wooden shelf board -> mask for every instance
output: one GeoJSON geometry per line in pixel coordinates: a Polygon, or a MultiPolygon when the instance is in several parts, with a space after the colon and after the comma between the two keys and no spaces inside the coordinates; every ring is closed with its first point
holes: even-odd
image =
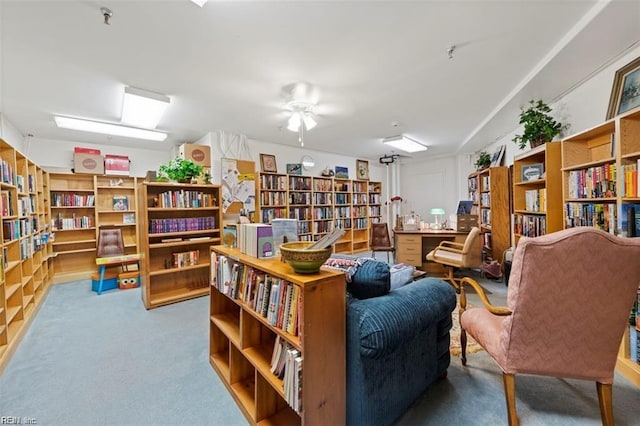
{"type": "Polygon", "coordinates": [[[79,249],[75,250],[71,250],[59,251],[55,252],[55,256],[61,255],[74,254],[86,252],[95,252],[96,248],[94,246],[93,248],[79,249]]]}
{"type": "Polygon", "coordinates": [[[33,301],[34,297],[33,295],[25,295],[23,298],[23,305],[25,308],[33,301]]]}
{"type": "Polygon", "coordinates": [[[94,232],[96,228],[94,227],[91,227],[87,228],[76,228],[56,229],[52,229],[52,232],[56,233],[57,232],[62,232],[81,231],[87,231],[94,230],[94,232]]]}
{"type": "Polygon", "coordinates": [[[159,212],[166,211],[164,212],[183,211],[190,211],[194,210],[203,211],[217,210],[220,208],[216,206],[211,206],[213,207],[179,207],[149,207],[148,210],[150,212],[159,212]]]}
{"type": "Polygon", "coordinates": [[[219,228],[214,229],[208,229],[193,231],[168,232],[166,233],[150,233],[147,238],[158,238],[176,236],[182,236],[195,235],[207,233],[208,234],[221,232],[219,228]]]}
{"type": "Polygon", "coordinates": [[[28,282],[34,277],[31,275],[25,275],[27,276],[23,276],[21,280],[21,283],[23,287],[28,284],[28,282]]]}
{"type": "Polygon", "coordinates": [[[270,426],[293,425],[301,425],[301,417],[292,410],[288,408],[284,408],[272,416],[261,421],[257,423],[260,426],[270,426]]]}
{"type": "Polygon", "coordinates": [[[637,387],[640,387],[640,364],[633,361],[629,358],[618,356],[616,366],[616,370],[630,381],[637,387]]]}
{"type": "Polygon", "coordinates": [[[12,285],[6,284],[5,287],[5,299],[9,300],[17,290],[21,288],[21,284],[19,283],[15,283],[17,284],[10,284],[12,285]]]}
{"type": "Polygon", "coordinates": [[[211,320],[218,328],[232,343],[238,347],[240,346],[240,341],[239,318],[237,314],[227,313],[222,314],[211,315],[211,320]]]}
{"type": "Polygon", "coordinates": [[[180,273],[187,270],[193,270],[205,268],[209,269],[209,263],[202,263],[193,266],[189,266],[178,268],[163,269],[149,272],[149,276],[157,276],[169,274],[180,273]]]}
{"type": "Polygon", "coordinates": [[[240,402],[246,411],[250,413],[254,413],[255,401],[254,397],[255,393],[255,382],[253,377],[242,381],[231,384],[231,388],[235,394],[236,400],[240,402]]]}
{"type": "Polygon", "coordinates": [[[209,287],[192,290],[180,289],[170,291],[166,291],[161,293],[155,294],[151,294],[150,299],[150,305],[162,305],[176,302],[193,298],[198,297],[204,296],[209,294],[209,287]]]}
{"type": "Polygon", "coordinates": [[[51,209],[95,209],[95,206],[61,206],[53,205],[55,206],[51,206],[51,209]]]}
{"type": "Polygon", "coordinates": [[[225,351],[224,353],[217,353],[210,356],[210,363],[216,372],[220,375],[224,382],[224,383],[228,383],[230,375],[229,361],[228,356],[228,352],[225,351]]]}
{"type": "Polygon", "coordinates": [[[163,248],[168,247],[181,246],[205,243],[215,243],[219,242],[220,238],[211,237],[211,238],[201,240],[181,241],[162,243],[158,243],[148,244],[149,249],[163,248]]]}
{"type": "Polygon", "coordinates": [[[22,308],[22,306],[11,306],[7,308],[6,323],[8,324],[12,323],[12,320],[18,315],[22,308]]]}
{"type": "Polygon", "coordinates": [[[21,263],[20,261],[9,261],[6,266],[5,269],[5,274],[21,263]]]}
{"type": "Polygon", "coordinates": [[[243,350],[246,359],[258,370],[261,375],[280,396],[284,399],[283,381],[273,374],[270,369],[272,365],[270,365],[273,348],[274,347],[260,346],[251,347],[243,350]]]}

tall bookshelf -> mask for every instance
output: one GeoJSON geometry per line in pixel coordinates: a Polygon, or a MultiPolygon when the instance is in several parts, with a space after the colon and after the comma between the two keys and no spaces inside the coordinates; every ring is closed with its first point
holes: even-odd
{"type": "Polygon", "coordinates": [[[207,295],[209,291],[209,246],[221,243],[222,218],[220,206],[221,196],[219,185],[178,184],[167,182],[142,182],[138,184],[139,232],[140,250],[142,254],[141,275],[142,299],[146,308],[149,309],[193,298],[207,295]]]}
{"type": "MultiPolygon", "coordinates": [[[[604,122],[592,128],[566,138],[562,140],[562,164],[563,198],[565,212],[564,223],[565,228],[576,226],[593,226],[620,235],[629,236],[629,220],[636,223],[634,229],[636,237],[640,236],[637,231],[640,214],[640,197],[638,181],[638,166],[640,166],[640,107],[604,122]],[[626,216],[631,208],[635,208],[635,215],[626,216]]],[[[620,348],[616,365],[617,370],[640,388],[640,364],[631,360],[630,339],[630,332],[640,333],[637,323],[635,329],[627,326],[620,348]]]]}
{"type": "Polygon", "coordinates": [[[138,252],[137,212],[136,177],[81,174],[57,174],[51,173],[49,190],[52,230],[56,235],[53,244],[56,268],[55,283],[66,282],[89,278],[96,270],[97,241],[100,229],[117,227],[121,229],[127,255],[138,252]],[[123,201],[122,205],[116,204],[117,200],[123,201]]]}
{"type": "Polygon", "coordinates": [[[48,199],[45,192],[48,176],[41,168],[0,138],[0,195],[2,228],[0,230],[2,250],[0,260],[0,372],[4,369],[24,333],[42,303],[51,283],[51,269],[50,256],[48,199]]]}
{"type": "Polygon", "coordinates": [[[298,220],[298,238],[303,241],[316,241],[335,227],[343,229],[346,233],[334,246],[334,252],[351,253],[364,251],[369,248],[369,231],[371,223],[382,222],[382,186],[381,182],[330,177],[315,177],[289,174],[285,175],[274,173],[260,173],[257,178],[256,193],[257,204],[256,208],[257,216],[256,220],[262,223],[269,223],[273,218],[286,217],[298,220]]]}
{"type": "Polygon", "coordinates": [[[212,246],[211,276],[216,278],[211,282],[210,303],[210,363],[250,424],[297,425],[345,424],[346,393],[345,308],[344,273],[321,270],[318,274],[303,275],[293,273],[289,265],[277,259],[259,259],[242,254],[236,249],[212,246]],[[248,292],[250,277],[282,283],[299,294],[297,327],[287,328],[282,321],[270,320],[255,309],[251,302],[257,296],[252,292],[248,292]],[[285,390],[285,382],[271,371],[272,356],[277,338],[299,352],[303,367],[299,373],[301,408],[297,409],[285,390]],[[225,265],[240,264],[247,273],[238,274],[240,278],[237,296],[221,277],[225,265]]]}
{"type": "Polygon", "coordinates": [[[510,247],[511,236],[510,225],[510,198],[509,171],[507,167],[491,167],[473,174],[469,178],[469,184],[477,178],[477,190],[471,197],[477,196],[478,202],[477,208],[479,220],[479,226],[483,236],[483,249],[486,255],[492,259],[501,260],[505,250],[510,247]]]}
{"type": "Polygon", "coordinates": [[[514,158],[513,173],[513,221],[512,226],[515,244],[522,236],[535,237],[563,229],[563,216],[561,157],[561,142],[550,142],[537,147],[514,158]]]}

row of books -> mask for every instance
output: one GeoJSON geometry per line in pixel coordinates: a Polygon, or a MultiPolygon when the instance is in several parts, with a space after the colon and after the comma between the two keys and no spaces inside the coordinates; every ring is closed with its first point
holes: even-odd
{"type": "Polygon", "coordinates": [[[278,175],[274,175],[260,174],[260,189],[279,190],[286,190],[287,185],[286,176],[278,175]]]}
{"type": "Polygon", "coordinates": [[[367,194],[354,194],[353,200],[353,204],[356,205],[366,205],[367,203],[367,194]]]}
{"type": "Polygon", "coordinates": [[[93,217],[89,216],[76,216],[74,213],[71,218],[63,218],[59,213],[58,217],[52,220],[52,229],[56,230],[79,229],[88,229],[94,227],[94,221],[93,217]]]}
{"type": "Polygon", "coordinates": [[[214,207],[217,201],[212,194],[199,191],[187,190],[181,190],[177,191],[169,191],[158,194],[156,201],[156,207],[163,208],[189,208],[214,207]]]}
{"type": "Polygon", "coordinates": [[[1,158],[0,163],[0,173],[1,179],[3,183],[7,183],[14,186],[15,178],[14,171],[12,165],[8,162],[1,158]]]}
{"type": "Polygon", "coordinates": [[[289,193],[289,205],[310,205],[311,203],[311,194],[308,192],[295,192],[293,193],[289,193]]]}
{"type": "Polygon", "coordinates": [[[569,172],[568,181],[568,192],[569,198],[575,199],[586,198],[593,198],[616,197],[616,168],[615,164],[607,164],[602,165],[579,170],[574,170],[569,172]]]}
{"type": "Polygon", "coordinates": [[[286,208],[282,207],[283,208],[273,208],[261,209],[260,214],[262,223],[270,223],[273,219],[278,218],[286,218],[287,216],[286,212],[286,208]]]}
{"type": "Polygon", "coordinates": [[[620,169],[622,197],[638,197],[640,196],[638,183],[640,178],[638,175],[638,170],[640,167],[640,159],[638,158],[637,163],[631,164],[623,164],[620,169]]]}
{"type": "Polygon", "coordinates": [[[514,233],[522,236],[531,237],[541,236],[546,234],[546,216],[530,215],[513,215],[513,227],[514,233]]]}
{"type": "Polygon", "coordinates": [[[285,205],[287,201],[287,196],[286,192],[272,191],[267,192],[260,192],[260,201],[261,205],[268,206],[281,205],[285,205]]]}
{"type": "Polygon", "coordinates": [[[154,234],[192,231],[216,229],[215,218],[211,216],[206,217],[182,218],[151,219],[149,223],[149,233],[154,234]]]}
{"type": "Polygon", "coordinates": [[[51,205],[55,207],[90,207],[94,206],[95,200],[95,195],[83,195],[71,193],[51,193],[51,205]]]}
{"type": "Polygon", "coordinates": [[[283,380],[283,389],[286,403],[297,413],[301,413],[302,409],[302,355],[299,350],[293,347],[285,340],[278,335],[275,341],[271,363],[271,372],[278,377],[283,380]]]}
{"type": "Polygon", "coordinates": [[[634,362],[640,364],[640,294],[640,289],[638,289],[636,298],[629,316],[629,337],[630,359],[634,362]]]}
{"type": "Polygon", "coordinates": [[[28,197],[23,197],[19,198],[17,203],[18,213],[19,216],[26,216],[35,213],[35,197],[30,196],[28,197]]]}
{"type": "Polygon", "coordinates": [[[611,233],[615,233],[617,221],[617,209],[615,203],[580,203],[570,202],[565,204],[565,223],[567,228],[578,226],[593,226],[611,233]]]}
{"type": "Polygon", "coordinates": [[[185,252],[173,253],[173,267],[178,268],[198,265],[199,261],[199,250],[192,250],[185,252]]]}
{"type": "Polygon", "coordinates": [[[259,223],[244,223],[237,225],[237,245],[241,253],[258,258],[270,258],[275,254],[273,232],[271,225],[259,223]]]}
{"type": "Polygon", "coordinates": [[[0,193],[0,203],[2,214],[5,217],[14,215],[12,200],[13,197],[10,191],[6,190],[2,190],[0,193]]]}
{"type": "Polygon", "coordinates": [[[525,210],[532,212],[546,212],[546,188],[540,188],[542,189],[526,190],[524,191],[525,201],[525,210]]]}
{"type": "Polygon", "coordinates": [[[299,335],[299,320],[301,312],[301,301],[300,288],[294,284],[280,278],[274,277],[264,272],[235,261],[225,256],[211,253],[211,268],[212,274],[211,283],[217,290],[231,298],[239,300],[245,303],[253,310],[265,318],[269,324],[293,335],[299,335]]]}

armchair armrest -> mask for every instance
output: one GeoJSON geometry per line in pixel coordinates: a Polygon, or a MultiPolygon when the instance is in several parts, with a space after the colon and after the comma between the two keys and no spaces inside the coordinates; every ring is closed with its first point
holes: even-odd
{"type": "Polygon", "coordinates": [[[482,302],[484,307],[490,312],[495,315],[502,316],[506,316],[511,315],[512,312],[509,308],[505,307],[494,306],[489,300],[484,290],[474,279],[468,277],[464,277],[460,282],[460,313],[464,312],[466,308],[467,303],[466,298],[465,288],[465,284],[469,284],[475,290],[482,302]]]}
{"type": "Polygon", "coordinates": [[[452,241],[446,240],[444,240],[440,242],[438,247],[445,248],[445,247],[448,248],[449,247],[461,249],[464,247],[464,244],[459,242],[452,241]]]}
{"type": "Polygon", "coordinates": [[[433,255],[437,257],[438,252],[441,251],[445,252],[454,253],[462,255],[466,253],[462,250],[451,247],[441,246],[437,246],[433,251],[433,255]]]}

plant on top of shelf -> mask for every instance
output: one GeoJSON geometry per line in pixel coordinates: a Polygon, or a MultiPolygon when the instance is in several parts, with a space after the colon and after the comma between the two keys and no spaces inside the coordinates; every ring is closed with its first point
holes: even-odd
{"type": "Polygon", "coordinates": [[[521,108],[519,124],[524,125],[524,131],[522,135],[516,135],[512,140],[517,144],[520,149],[524,149],[528,142],[532,148],[550,141],[561,132],[563,125],[557,121],[549,114],[552,110],[546,103],[541,100],[530,100],[528,109],[521,108]]]}
{"type": "Polygon", "coordinates": [[[203,166],[195,164],[192,160],[184,159],[178,156],[175,157],[166,164],[160,165],[158,172],[158,177],[163,180],[167,180],[181,182],[188,182],[195,178],[199,177],[203,171],[203,166]]]}
{"type": "Polygon", "coordinates": [[[478,155],[478,156],[474,164],[476,166],[477,170],[482,170],[488,167],[491,163],[491,157],[488,152],[484,151],[481,151],[478,155]]]}

